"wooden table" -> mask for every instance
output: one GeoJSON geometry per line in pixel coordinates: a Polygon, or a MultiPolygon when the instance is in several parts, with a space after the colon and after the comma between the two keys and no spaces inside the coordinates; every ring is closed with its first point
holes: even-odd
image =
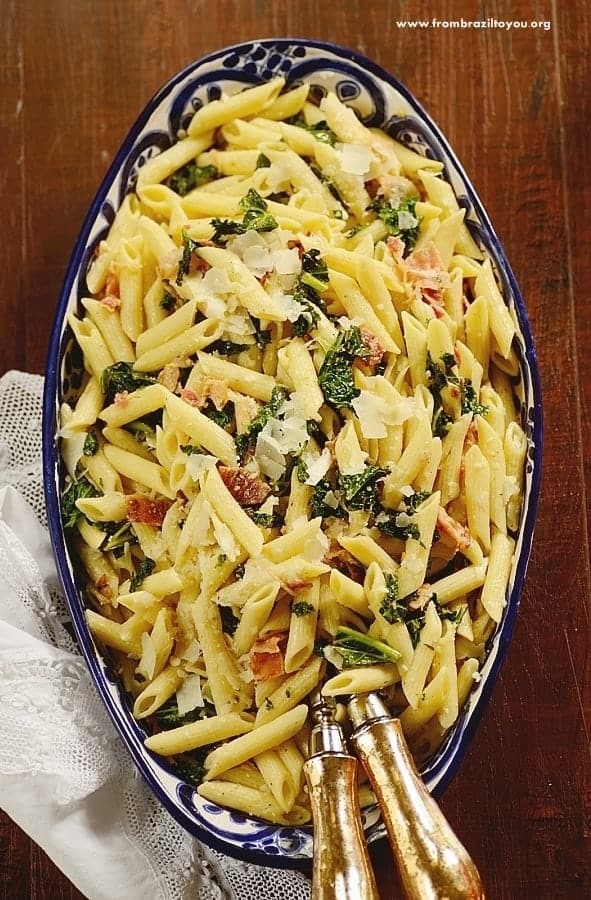
{"type": "MultiPolygon", "coordinates": [[[[491,704],[459,774],[443,800],[445,812],[476,859],[492,900],[552,900],[591,897],[591,766],[589,740],[590,572],[587,522],[591,494],[587,492],[591,411],[591,314],[589,265],[590,211],[589,6],[582,0],[567,4],[521,0],[477,4],[484,19],[550,22],[550,28],[400,28],[396,19],[473,20],[479,15],[471,2],[374,3],[351,0],[322,4],[306,0],[217,0],[209,3],[174,0],[98,0],[4,0],[0,44],[0,94],[2,225],[0,281],[2,367],[43,372],[47,340],[60,287],[73,242],[92,197],[126,131],[153,92],[181,67],[218,47],[256,37],[295,35],[331,40],[367,54],[406,83],[442,127],[469,173],[497,228],[522,289],[537,342],[545,396],[545,470],[536,537],[515,638],[491,704]]],[[[82,896],[9,819],[0,819],[0,895],[7,900],[75,898],[82,896]]],[[[382,897],[397,897],[388,850],[381,847],[378,856],[382,897]]]]}

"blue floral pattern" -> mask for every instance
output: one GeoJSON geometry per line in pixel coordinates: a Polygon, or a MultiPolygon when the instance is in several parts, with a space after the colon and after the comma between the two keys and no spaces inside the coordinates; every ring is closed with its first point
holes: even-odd
{"type": "MultiPolygon", "coordinates": [[[[107,233],[122,198],[134,188],[139,170],[148,160],[171,145],[196,111],[205,103],[281,73],[292,85],[306,80],[318,96],[334,89],[342,100],[355,108],[367,125],[384,127],[392,136],[422,156],[443,160],[446,174],[466,212],[467,221],[477,243],[488,251],[518,327],[516,345],[522,376],[520,386],[524,425],[529,439],[524,522],[519,538],[506,615],[490,642],[481,679],[459,721],[437,753],[422,770],[429,790],[441,791],[454,774],[478,722],[497,675],[514,623],[532,537],[539,478],[541,446],[540,390],[533,344],[522,300],[501,247],[480,204],[458,161],[438,130],[404,87],[373,63],[348,50],[315,41],[262,40],[224,49],[187,68],[166,85],[147,107],[123,145],[89,213],[74,252],[63,289],[51,342],[46,392],[45,440],[53,454],[46,468],[46,495],[56,554],[76,633],[101,695],[136,764],[164,805],[190,832],[229,853],[252,861],[286,867],[302,867],[312,856],[311,829],[276,827],[205,801],[195,791],[178,779],[171,768],[143,748],[144,728],[131,715],[128,702],[99,653],[85,625],[82,599],[60,529],[58,500],[59,464],[55,438],[57,404],[80,386],[83,362],[66,326],[66,314],[75,308],[86,291],[85,273],[96,249],[107,233]]],[[[376,806],[363,811],[364,825],[369,842],[385,834],[376,806]]]]}

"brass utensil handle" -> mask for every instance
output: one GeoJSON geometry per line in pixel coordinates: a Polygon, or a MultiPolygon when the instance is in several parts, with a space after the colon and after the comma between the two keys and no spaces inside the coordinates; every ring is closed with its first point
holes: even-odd
{"type": "Polygon", "coordinates": [[[312,900],[380,900],[372,869],[361,823],[356,787],[357,762],[353,757],[343,753],[328,752],[319,754],[305,761],[304,770],[309,790],[314,826],[312,900]]]}
{"type": "Polygon", "coordinates": [[[352,743],[368,774],[378,800],[407,897],[411,900],[483,900],[485,896],[477,868],[426,788],[418,773],[406,743],[399,720],[387,717],[371,721],[358,727],[352,735],[352,743]]]}

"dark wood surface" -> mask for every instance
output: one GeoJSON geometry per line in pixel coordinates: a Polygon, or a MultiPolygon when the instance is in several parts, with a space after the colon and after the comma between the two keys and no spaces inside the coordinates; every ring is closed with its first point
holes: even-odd
{"type": "MultiPolygon", "coordinates": [[[[561,4],[556,1],[386,3],[346,0],[323,4],[305,0],[168,0],[3,0],[0,39],[0,180],[2,220],[0,251],[0,366],[43,373],[47,341],[60,286],[77,231],[108,164],[132,122],[154,91],[185,64],[224,45],[257,37],[304,36],[331,40],[367,54],[404,81],[438,122],[456,150],[494,222],[523,291],[537,345],[544,387],[545,429],[544,478],[535,541],[515,637],[489,707],[460,772],[443,799],[444,810],[479,864],[490,899],[497,900],[573,900],[591,897],[590,615],[590,576],[588,535],[591,407],[590,194],[590,12],[584,0],[561,4]],[[550,21],[550,29],[400,29],[396,19],[463,19],[550,21]]],[[[0,816],[0,896],[6,900],[71,900],[82,896],[7,817],[0,816]]],[[[399,897],[387,849],[377,853],[382,898],[399,897]]]]}

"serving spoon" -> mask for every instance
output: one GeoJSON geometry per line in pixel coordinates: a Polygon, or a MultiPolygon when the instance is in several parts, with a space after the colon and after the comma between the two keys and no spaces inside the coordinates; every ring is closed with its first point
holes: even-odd
{"type": "MultiPolygon", "coordinates": [[[[353,726],[350,740],[367,773],[380,807],[407,900],[485,900],[485,894],[477,868],[428,791],[419,775],[405,740],[399,720],[392,716],[376,693],[348,696],[347,711],[353,726]]],[[[334,719],[334,705],[317,693],[312,700],[311,755],[303,767],[309,787],[314,827],[313,900],[373,900],[379,896],[371,870],[361,824],[355,788],[356,760],[345,752],[343,734],[334,719]],[[358,884],[362,877],[368,885],[361,891],[358,884]]]]}

